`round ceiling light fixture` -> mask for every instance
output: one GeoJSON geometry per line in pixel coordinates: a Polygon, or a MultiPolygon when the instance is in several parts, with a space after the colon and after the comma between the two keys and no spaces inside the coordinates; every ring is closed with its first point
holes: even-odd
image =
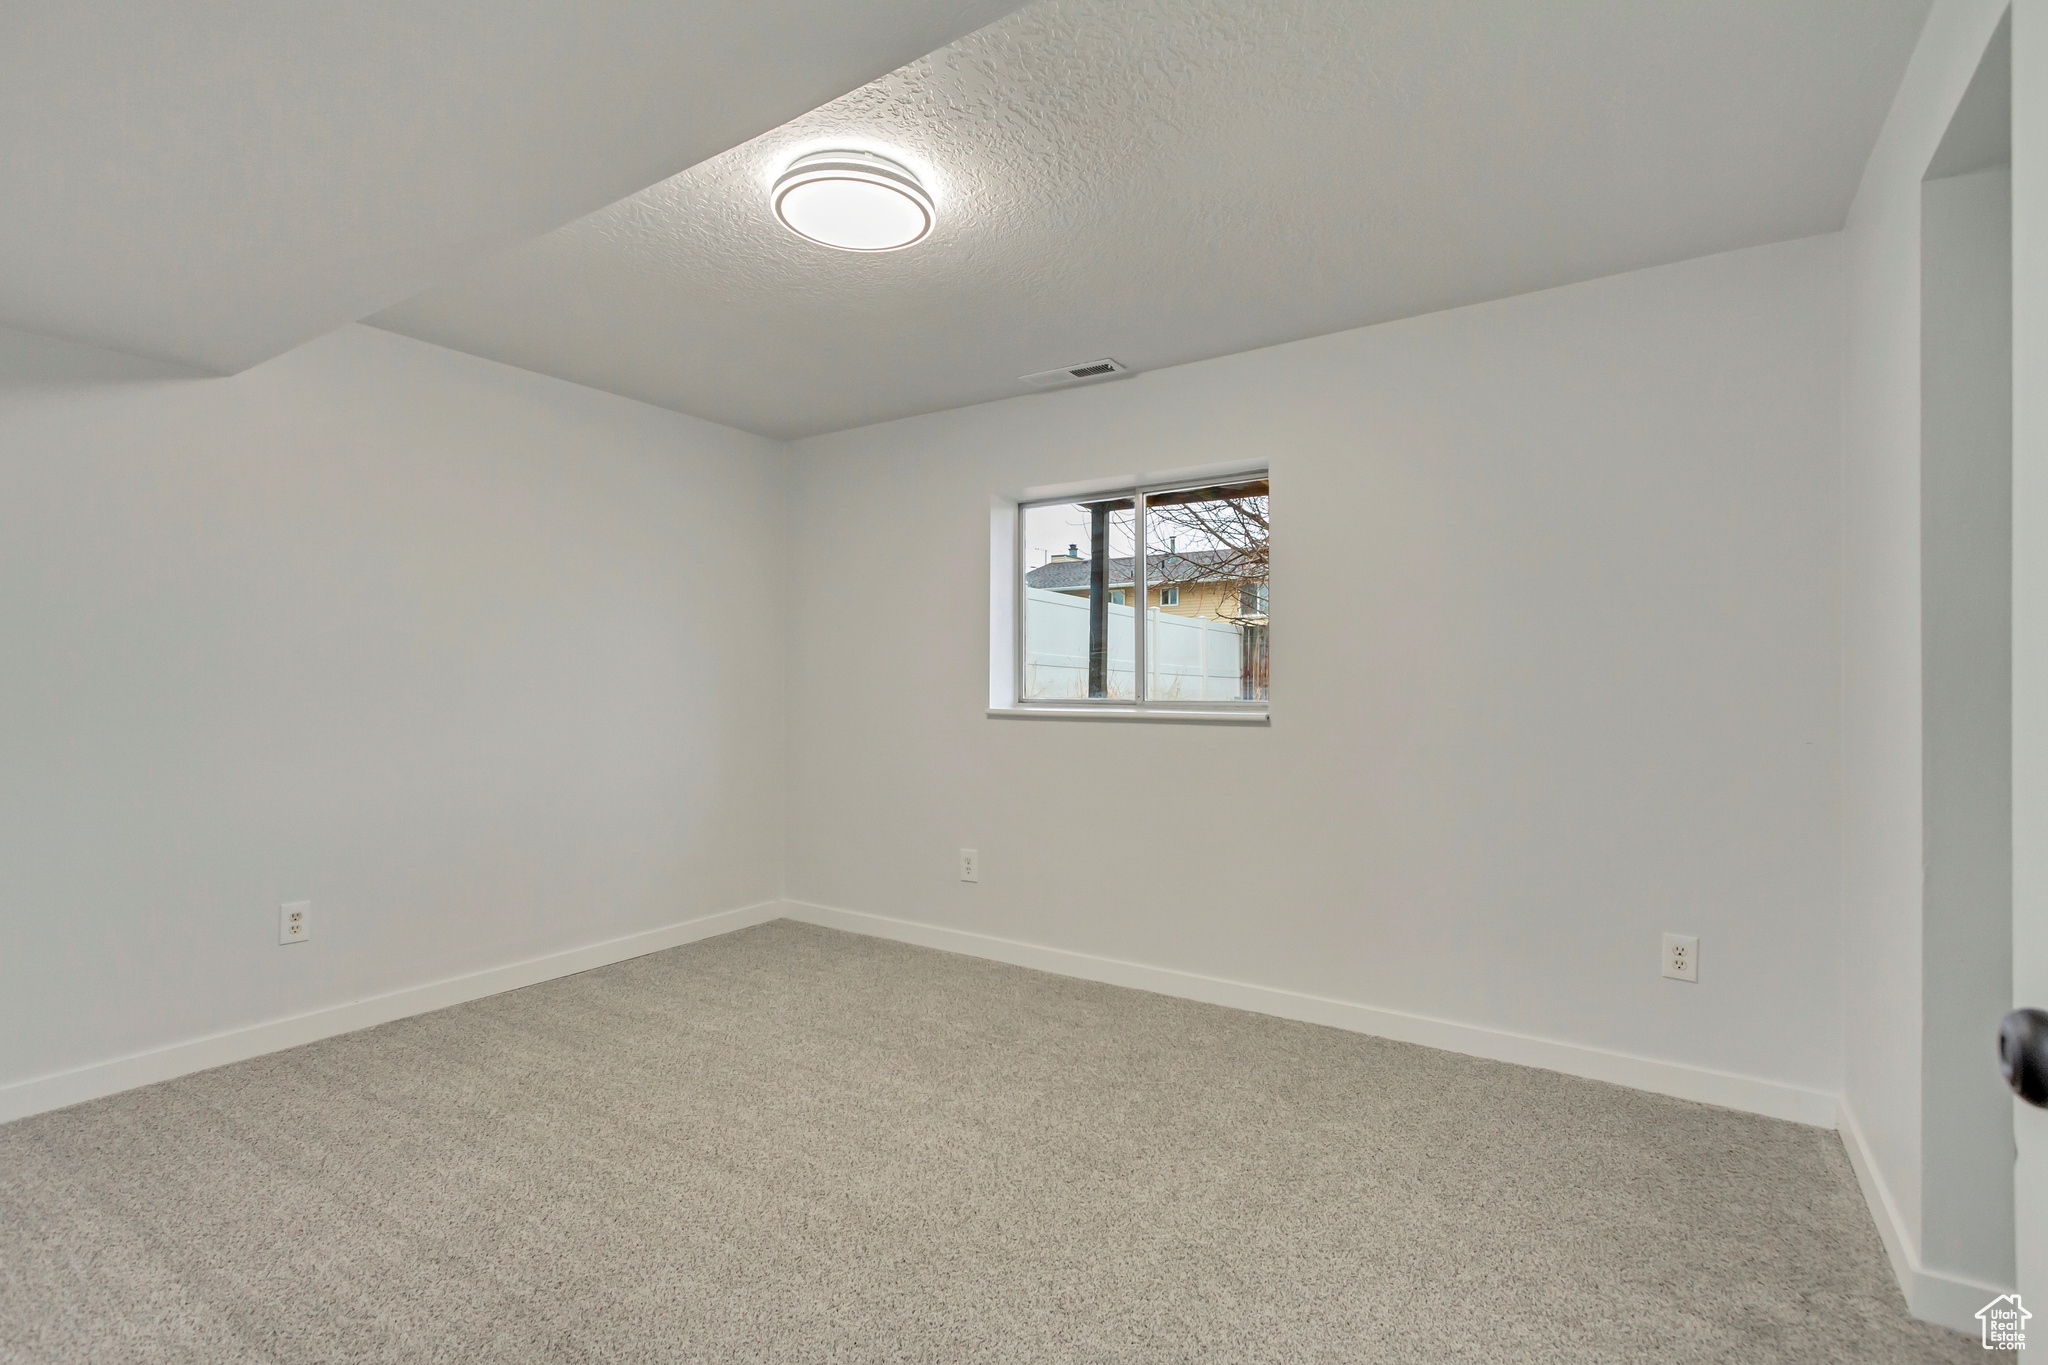
{"type": "Polygon", "coordinates": [[[892,251],[912,245],[929,235],[936,223],[934,203],[914,174],[902,166],[869,152],[830,151],[803,156],[791,164],[774,182],[770,198],[776,217],[791,231],[808,240],[842,250],[869,252],[892,251]]]}

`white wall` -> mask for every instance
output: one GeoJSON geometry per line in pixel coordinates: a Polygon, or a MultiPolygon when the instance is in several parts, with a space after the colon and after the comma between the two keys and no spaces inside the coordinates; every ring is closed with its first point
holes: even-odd
{"type": "Polygon", "coordinates": [[[1923,856],[1922,1259],[1928,1266],[1987,1284],[2007,1287],[2013,1280],[2013,1139],[2010,1095],[1995,1067],[1991,1042],[2011,1004],[2011,247],[2010,171],[2003,167],[1927,181],[1922,190],[1922,400],[1923,856]]]}
{"type": "Polygon", "coordinates": [[[777,897],[783,828],[781,575],[786,453],[763,439],[364,327],[350,327],[232,379],[199,378],[81,347],[0,333],[0,1085],[777,897]],[[275,941],[279,901],[314,901],[313,941],[286,949],[275,941]]]}
{"type": "MultiPolygon", "coordinates": [[[[2048,0],[2014,0],[2012,138],[2014,365],[2013,453],[2014,779],[2013,1000],[2036,1008],[2048,1001],[2048,591],[2048,426],[2048,239],[2048,0]]],[[[2013,1111],[2018,1157],[2015,1176],[2016,1284],[2027,1300],[2048,1301],[2048,1111],[2015,1101],[2013,1111]]]]}
{"type": "Polygon", "coordinates": [[[1981,1303],[1978,1284],[1922,1262],[1924,1000],[1921,535],[1921,190],[1924,177],[2005,7],[1997,0],[1937,0],[1868,166],[1847,227],[1848,317],[1842,486],[1844,553],[1843,655],[1844,1091],[1848,1139],[1909,1302],[1917,1313],[1959,1326],[1981,1303]]]}
{"type": "Polygon", "coordinates": [[[792,470],[791,893],[808,902],[1565,1041],[1832,1094],[1839,1087],[1838,564],[1841,315],[1838,238],[1827,237],[1736,253],[1068,391],[905,420],[798,443],[792,470]],[[1273,721],[1269,729],[1009,720],[987,717],[989,501],[1051,484],[1249,459],[1270,460],[1275,488],[1273,721]],[[1659,978],[1662,931],[1702,937],[1699,985],[1659,978]],[[845,610],[850,585],[869,578],[912,597],[900,610],[845,610]],[[954,849],[981,851],[980,884],[955,880],[954,849]]]}

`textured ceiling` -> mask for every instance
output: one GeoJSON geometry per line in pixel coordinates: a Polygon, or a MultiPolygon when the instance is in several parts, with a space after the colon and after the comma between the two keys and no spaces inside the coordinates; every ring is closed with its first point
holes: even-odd
{"type": "Polygon", "coordinates": [[[1042,0],[757,139],[374,316],[376,325],[766,434],[798,436],[1016,394],[1025,374],[1106,355],[1146,369],[1839,227],[1928,7],[1928,0],[1472,0],[1042,0]],[[939,202],[940,228],[922,245],[889,255],[842,254],[794,238],[770,217],[766,186],[795,155],[836,146],[882,150],[917,169],[939,202]]]}
{"type": "Polygon", "coordinates": [[[684,5],[622,0],[354,0],[347,3],[211,0],[68,0],[7,5],[0,68],[0,324],[231,373],[287,349],[727,149],[1014,9],[1017,0],[696,0],[684,5]]]}

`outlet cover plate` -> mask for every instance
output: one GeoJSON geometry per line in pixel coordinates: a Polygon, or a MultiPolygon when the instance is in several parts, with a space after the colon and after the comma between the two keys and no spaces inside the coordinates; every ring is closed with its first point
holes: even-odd
{"type": "Polygon", "coordinates": [[[1699,942],[1698,937],[1666,933],[1663,937],[1662,974],[1665,978],[1696,983],[1698,979],[1698,952],[1699,942]]]}
{"type": "Polygon", "coordinates": [[[307,941],[310,936],[310,923],[311,901],[295,901],[280,905],[279,944],[291,944],[307,941]]]}

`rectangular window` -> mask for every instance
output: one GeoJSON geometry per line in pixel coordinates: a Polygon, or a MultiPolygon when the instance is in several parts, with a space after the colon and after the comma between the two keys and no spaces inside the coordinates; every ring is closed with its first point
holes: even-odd
{"type": "Polygon", "coordinates": [[[1271,688],[1268,601],[1269,479],[1259,474],[1203,484],[1138,487],[1073,501],[1027,504],[1019,508],[1018,697],[1020,704],[1123,706],[1169,709],[1264,708],[1271,688]]]}

